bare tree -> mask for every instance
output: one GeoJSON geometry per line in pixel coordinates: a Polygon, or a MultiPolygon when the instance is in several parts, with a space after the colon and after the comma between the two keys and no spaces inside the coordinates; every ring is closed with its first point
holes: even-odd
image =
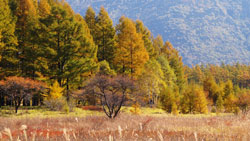
{"type": "Polygon", "coordinates": [[[112,119],[116,117],[118,114],[122,106],[126,99],[126,95],[134,90],[134,83],[129,78],[121,76],[112,77],[100,75],[98,75],[90,81],[84,89],[84,90],[82,94],[94,94],[99,96],[101,101],[102,106],[105,113],[108,117],[112,119]]]}

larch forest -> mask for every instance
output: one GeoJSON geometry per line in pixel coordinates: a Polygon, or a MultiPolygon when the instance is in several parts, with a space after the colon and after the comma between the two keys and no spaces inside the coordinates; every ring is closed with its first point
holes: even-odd
{"type": "MultiPolygon", "coordinates": [[[[108,119],[117,119],[124,107],[131,107],[131,114],[140,115],[140,109],[147,107],[151,109],[160,109],[172,116],[185,115],[207,115],[211,113],[222,114],[247,115],[250,104],[250,65],[237,63],[233,64],[205,64],[189,66],[185,65],[179,53],[169,41],[164,41],[161,35],[154,37],[149,29],[145,26],[141,20],[133,20],[125,16],[120,17],[119,21],[115,26],[104,6],[97,14],[90,6],[84,16],[73,11],[68,3],[63,0],[0,0],[0,110],[3,115],[11,111],[7,109],[14,109],[12,114],[17,115],[24,107],[53,111],[60,111],[73,112],[75,108],[100,109],[108,119]]],[[[71,131],[63,131],[63,136],[67,141],[67,135],[71,131]]],[[[156,132],[157,137],[162,140],[161,133],[156,132]]],[[[113,140],[114,136],[107,136],[107,140],[113,140]]],[[[0,132],[0,138],[6,139],[0,132]]],[[[0,126],[0,131],[4,130],[3,135],[6,131],[0,126]]],[[[118,129],[120,136],[123,132],[118,129]]]]}

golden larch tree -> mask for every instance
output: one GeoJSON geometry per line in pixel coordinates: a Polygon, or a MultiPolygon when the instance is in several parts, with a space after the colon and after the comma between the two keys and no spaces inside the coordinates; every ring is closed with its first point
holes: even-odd
{"type": "Polygon", "coordinates": [[[132,76],[130,77],[139,76],[137,75],[141,73],[141,70],[149,58],[148,52],[147,52],[145,46],[144,48],[144,43],[142,39],[142,35],[136,32],[136,28],[134,22],[128,18],[127,18],[123,16],[120,20],[118,26],[117,24],[118,42],[118,47],[115,55],[115,59],[114,61],[121,73],[125,74],[129,74],[132,76]]]}

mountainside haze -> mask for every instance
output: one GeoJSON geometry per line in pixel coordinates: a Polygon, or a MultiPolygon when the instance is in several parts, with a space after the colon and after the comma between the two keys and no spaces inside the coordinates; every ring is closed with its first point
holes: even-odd
{"type": "Polygon", "coordinates": [[[222,62],[229,64],[237,62],[248,64],[250,61],[250,0],[192,0],[113,0],[65,0],[71,5],[74,10],[84,16],[88,6],[92,6],[98,15],[100,7],[103,6],[108,11],[110,16],[116,25],[121,16],[124,15],[135,20],[139,19],[143,21],[145,25],[150,29],[155,38],[159,33],[165,41],[170,41],[173,45],[180,53],[183,58],[183,62],[187,65],[206,63],[220,64],[222,62]]]}

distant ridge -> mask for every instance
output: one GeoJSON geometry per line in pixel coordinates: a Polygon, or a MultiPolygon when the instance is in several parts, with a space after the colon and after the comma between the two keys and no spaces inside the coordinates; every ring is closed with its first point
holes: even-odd
{"type": "Polygon", "coordinates": [[[183,57],[184,63],[188,65],[204,63],[220,64],[222,62],[229,64],[237,62],[246,64],[250,63],[250,1],[248,0],[180,0],[67,0],[75,11],[84,15],[87,7],[91,5],[96,11],[98,13],[100,6],[103,5],[107,10],[116,24],[120,17],[120,16],[125,15],[133,19],[139,19],[143,21],[146,26],[150,29],[155,36],[161,34],[164,40],[169,40],[180,52],[183,57]]]}

